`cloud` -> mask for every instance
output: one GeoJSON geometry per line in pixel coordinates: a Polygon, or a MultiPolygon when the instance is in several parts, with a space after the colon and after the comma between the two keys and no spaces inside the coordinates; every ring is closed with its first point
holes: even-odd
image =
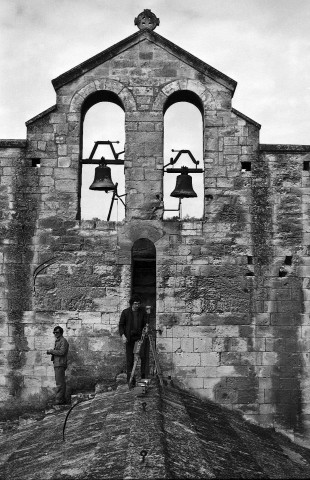
{"type": "Polygon", "coordinates": [[[1,5],[2,13],[0,21],[1,42],[0,61],[1,74],[0,85],[1,105],[6,105],[0,112],[0,138],[25,138],[24,122],[41,111],[55,103],[55,93],[49,81],[135,32],[134,19],[144,8],[149,8],[161,19],[157,32],[238,82],[233,106],[263,125],[262,132],[268,130],[268,137],[279,134],[278,124],[284,120],[289,122],[287,143],[308,143],[309,139],[305,129],[297,125],[310,123],[307,92],[310,85],[310,51],[309,40],[310,0],[172,0],[134,0],[30,0],[4,0],[1,5]]]}

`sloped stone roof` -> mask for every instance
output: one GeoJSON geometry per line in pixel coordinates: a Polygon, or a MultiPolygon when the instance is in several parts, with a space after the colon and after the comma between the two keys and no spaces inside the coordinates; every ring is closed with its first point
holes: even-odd
{"type": "Polygon", "coordinates": [[[17,432],[0,436],[0,478],[7,480],[66,480],[70,479],[79,480],[146,478],[158,479],[211,478],[310,478],[310,450],[294,443],[287,437],[270,429],[264,429],[245,421],[239,413],[227,410],[209,401],[204,401],[185,391],[167,385],[162,391],[154,381],[146,395],[138,397],[136,388],[129,391],[126,385],[119,386],[117,390],[96,395],[94,399],[76,405],[69,414],[63,442],[63,427],[67,412],[63,411],[48,416],[34,424],[22,427],[17,432]],[[144,449],[146,456],[140,455],[144,449]]]}
{"type": "Polygon", "coordinates": [[[223,85],[233,92],[234,92],[237,85],[237,82],[196,57],[180,47],[153,31],[147,30],[141,30],[94,56],[52,80],[52,83],[56,91],[65,84],[74,80],[99,65],[109,60],[138,43],[146,39],[156,44],[192,67],[223,85]]]}

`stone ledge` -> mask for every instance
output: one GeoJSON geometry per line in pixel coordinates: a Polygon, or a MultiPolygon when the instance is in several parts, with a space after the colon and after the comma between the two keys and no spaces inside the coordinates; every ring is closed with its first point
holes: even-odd
{"type": "Polygon", "coordinates": [[[245,115],[237,110],[233,108],[231,110],[232,113],[246,121],[253,124],[254,125],[259,129],[261,129],[261,124],[260,124],[253,120],[249,117],[245,115]]]}
{"type": "Polygon", "coordinates": [[[41,118],[42,118],[57,109],[57,105],[52,105],[54,106],[50,107],[37,115],[34,117],[25,122],[26,127],[27,126],[33,123],[41,118]]]}
{"type": "Polygon", "coordinates": [[[0,139],[0,148],[26,148],[27,146],[27,140],[19,139],[0,139]]]}
{"type": "Polygon", "coordinates": [[[310,145],[301,145],[279,144],[260,144],[259,146],[259,150],[260,152],[273,153],[309,153],[310,151],[310,145]]]}

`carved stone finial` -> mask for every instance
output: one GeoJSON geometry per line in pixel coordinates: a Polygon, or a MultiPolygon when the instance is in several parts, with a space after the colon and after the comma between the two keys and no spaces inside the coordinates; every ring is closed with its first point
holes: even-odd
{"type": "Polygon", "coordinates": [[[140,30],[148,29],[153,30],[158,26],[160,22],[159,20],[154,13],[152,13],[150,9],[146,9],[137,16],[134,21],[135,26],[136,24],[140,30]]]}

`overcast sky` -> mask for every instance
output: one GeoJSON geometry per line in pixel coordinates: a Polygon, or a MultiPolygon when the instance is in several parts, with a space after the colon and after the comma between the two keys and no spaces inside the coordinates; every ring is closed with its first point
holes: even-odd
{"type": "Polygon", "coordinates": [[[161,20],[156,32],[165,37],[238,82],[233,102],[233,107],[262,124],[261,143],[310,143],[310,0],[0,0],[1,23],[0,28],[0,81],[1,103],[0,138],[26,138],[25,122],[55,103],[55,93],[51,83],[52,79],[135,32],[134,18],[146,8],[150,8],[161,20]]]}
{"type": "Polygon", "coordinates": [[[0,0],[0,93],[1,97],[0,120],[0,138],[26,138],[25,122],[54,104],[56,99],[51,80],[84,61],[137,31],[133,19],[146,8],[151,9],[160,19],[160,24],[155,31],[238,82],[232,106],[262,125],[260,142],[268,143],[310,144],[310,0],[0,0]]]}

